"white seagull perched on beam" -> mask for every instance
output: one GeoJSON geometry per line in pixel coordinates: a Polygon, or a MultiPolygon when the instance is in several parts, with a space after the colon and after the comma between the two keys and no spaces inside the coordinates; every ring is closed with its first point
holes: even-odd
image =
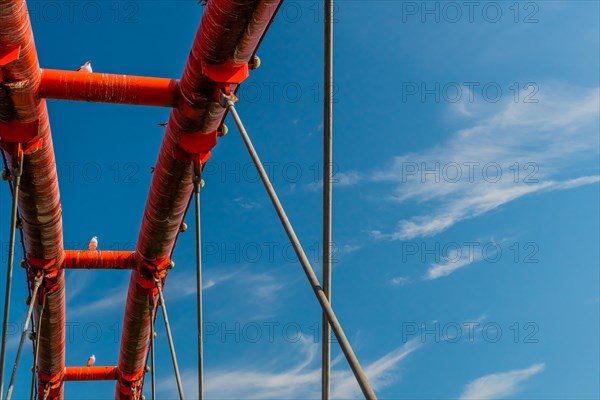
{"type": "Polygon", "coordinates": [[[89,358],[87,362],[87,367],[90,367],[94,365],[96,358],[95,360],[95,356],[93,353],[89,358]]]}
{"type": "Polygon", "coordinates": [[[98,246],[98,238],[97,236],[93,236],[89,243],[88,247],[89,251],[96,251],[98,246]]]}
{"type": "Polygon", "coordinates": [[[91,61],[87,60],[82,66],[77,69],[77,72],[89,72],[89,73],[93,72],[91,64],[91,61]]]}

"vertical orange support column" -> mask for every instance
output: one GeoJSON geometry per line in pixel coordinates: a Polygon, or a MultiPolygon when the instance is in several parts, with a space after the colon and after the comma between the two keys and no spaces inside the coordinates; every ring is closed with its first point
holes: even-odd
{"type": "Polygon", "coordinates": [[[65,309],[64,274],[59,268],[62,262],[63,250],[62,222],[58,180],[46,103],[36,97],[41,75],[25,0],[0,0],[0,144],[7,154],[10,166],[17,161],[14,156],[19,143],[25,152],[19,205],[31,268],[30,272],[43,269],[46,277],[42,291],[46,298],[46,307],[43,316],[39,354],[39,375],[40,399],[46,391],[49,400],[63,398],[63,387],[62,380],[65,358],[65,309]]]}

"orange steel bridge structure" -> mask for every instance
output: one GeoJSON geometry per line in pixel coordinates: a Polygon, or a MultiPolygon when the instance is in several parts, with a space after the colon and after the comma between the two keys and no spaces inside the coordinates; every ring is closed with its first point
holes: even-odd
{"type": "MultiPolygon", "coordinates": [[[[325,337],[329,338],[329,326],[333,330],[366,398],[376,397],[330,305],[330,271],[326,260],[324,264],[324,286],[319,282],[284,211],[235,108],[237,88],[261,62],[256,52],[283,0],[208,0],[181,79],[130,76],[82,71],[75,72],[40,68],[29,16],[25,0],[0,0],[0,145],[5,166],[3,178],[9,182],[12,195],[11,224],[0,363],[0,398],[11,398],[22,348],[31,322],[34,353],[31,397],[43,400],[64,399],[65,381],[116,380],[115,399],[141,399],[151,370],[152,395],[155,399],[154,352],[154,321],[160,306],[165,321],[180,397],[184,396],[162,291],[173,263],[171,258],[179,233],[185,229],[184,218],[193,201],[196,213],[198,308],[198,355],[199,397],[203,398],[201,258],[200,251],[200,195],[202,170],[219,138],[227,132],[223,122],[227,112],[231,113],[242,136],[323,311],[325,337]],[[172,109],[156,164],[135,251],[64,250],[61,202],[49,117],[46,105],[46,98],[168,107],[172,109]],[[65,269],[90,269],[131,269],[131,277],[127,296],[118,366],[65,366],[66,334],[65,269]],[[30,293],[28,314],[9,383],[5,387],[6,330],[9,318],[15,237],[21,235],[25,257],[20,265],[26,269],[30,293]]],[[[332,66],[332,0],[326,0],[325,85],[331,93],[332,66]]],[[[331,170],[326,168],[324,179],[324,248],[328,252],[331,236],[331,170]]],[[[331,101],[325,103],[325,166],[331,165],[331,101]]],[[[329,398],[329,341],[324,339],[323,350],[323,399],[329,398]]]]}

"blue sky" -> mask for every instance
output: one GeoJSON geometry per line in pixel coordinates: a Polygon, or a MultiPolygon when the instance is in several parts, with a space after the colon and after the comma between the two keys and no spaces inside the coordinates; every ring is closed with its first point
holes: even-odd
{"type": "MultiPolygon", "coordinates": [[[[471,9],[462,2],[339,1],[336,16],[334,157],[337,183],[334,192],[334,307],[380,398],[432,399],[467,398],[590,399],[600,397],[599,298],[599,6],[597,2],[480,2],[471,9]]],[[[229,135],[221,139],[205,172],[202,209],[205,264],[206,394],[213,398],[317,398],[319,394],[320,311],[231,120],[229,135]]],[[[316,270],[320,273],[322,94],[322,4],[318,1],[286,2],[258,52],[263,62],[241,89],[238,108],[316,270]]],[[[169,109],[48,101],[59,172],[66,248],[84,248],[92,235],[98,235],[101,249],[134,249],[156,157],[169,109]]],[[[31,2],[33,27],[42,68],[74,69],[90,58],[95,71],[180,78],[202,11],[195,1],[78,2],[73,6],[55,2],[31,2]]],[[[82,365],[93,352],[99,365],[116,365],[129,272],[69,271],[67,275],[68,316],[67,365],[82,365]]],[[[165,294],[188,397],[195,396],[195,333],[194,238],[192,230],[180,236],[165,294]]],[[[177,396],[164,328],[158,320],[158,390],[163,399],[177,396]]],[[[361,397],[348,368],[334,343],[332,391],[337,398],[361,397]]],[[[67,399],[112,398],[115,382],[66,383],[67,399]]],[[[11,317],[15,325],[24,319],[25,275],[17,268],[11,317]]],[[[8,234],[9,195],[6,185],[1,186],[0,238],[5,250],[8,234]]],[[[25,352],[15,397],[28,397],[30,353],[25,352]]],[[[8,360],[10,365],[19,336],[12,331],[8,360]]]]}

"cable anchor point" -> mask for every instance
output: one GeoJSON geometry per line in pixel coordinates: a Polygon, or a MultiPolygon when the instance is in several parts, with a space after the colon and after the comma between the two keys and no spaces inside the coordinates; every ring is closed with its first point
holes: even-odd
{"type": "Polygon", "coordinates": [[[235,106],[235,104],[238,100],[238,99],[228,86],[227,86],[222,90],[220,91],[219,96],[219,103],[223,108],[228,109],[235,106]]]}

